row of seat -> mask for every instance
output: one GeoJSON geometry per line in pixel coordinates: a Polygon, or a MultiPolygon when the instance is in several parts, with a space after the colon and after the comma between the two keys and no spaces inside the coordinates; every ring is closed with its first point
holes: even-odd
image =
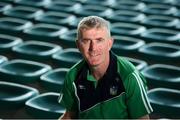
{"type": "MultiPolygon", "coordinates": [[[[65,112],[65,111],[64,107],[60,106],[57,100],[59,95],[59,93],[51,92],[41,94],[40,95],[38,90],[34,88],[19,84],[8,82],[4,82],[0,81],[0,103],[1,109],[5,109],[3,110],[10,109],[18,109],[25,106],[26,111],[29,115],[30,114],[36,118],[44,118],[48,119],[49,118],[53,119],[57,118],[56,119],[65,112]]],[[[10,116],[9,117],[10,119],[10,116]]]]}
{"type": "MultiPolygon", "coordinates": [[[[47,42],[28,40],[29,41],[24,41],[20,38],[3,34],[0,34],[0,51],[2,55],[8,54],[10,53],[17,58],[26,59],[43,62],[53,59],[58,66],[63,67],[68,67],[72,66],[72,64],[68,65],[67,61],[72,60],[71,57],[74,56],[74,60],[72,62],[74,63],[81,59],[82,57],[77,49],[73,48],[76,47],[74,38],[76,34],[74,30],[73,30],[68,33],[63,35],[60,37],[61,41],[60,41],[62,46],[66,46],[68,49],[64,49],[59,45],[47,42]],[[61,64],[63,65],[58,65],[61,64]]],[[[158,43],[154,42],[145,44],[145,43],[142,39],[138,39],[131,37],[120,35],[119,36],[115,35],[116,36],[113,36],[115,40],[112,49],[112,51],[118,54],[118,55],[127,56],[133,56],[135,53],[137,57],[138,55],[147,62],[161,63],[165,63],[169,64],[180,61],[180,49],[178,45],[174,45],[165,43],[158,43]]]]}
{"type": "MultiPolygon", "coordinates": [[[[31,22],[25,20],[14,18],[0,18],[0,30],[1,34],[10,34],[19,37],[24,38],[24,40],[30,39],[32,40],[36,40],[52,42],[61,44],[61,39],[63,39],[64,35],[64,34],[71,35],[72,35],[73,38],[76,34],[76,33],[73,28],[72,30],[71,30],[66,27],[59,25],[49,24],[45,23],[41,23],[33,25],[31,22]]],[[[116,22],[118,23],[113,23],[111,28],[112,34],[113,35],[124,35],[142,39],[148,43],[151,42],[160,42],[167,43],[176,44],[180,45],[180,35],[179,31],[175,30],[171,30],[163,28],[155,28],[145,29],[147,28],[141,25],[130,23],[120,22],[116,22]]]]}
{"type": "MultiPolygon", "coordinates": [[[[57,92],[57,90],[59,91],[58,87],[62,86],[63,82],[62,80],[65,78],[65,74],[68,70],[67,68],[71,67],[73,65],[79,61],[82,57],[80,53],[77,51],[73,49],[69,49],[64,52],[59,52],[61,53],[56,54],[53,57],[57,59],[59,64],[60,64],[61,68],[52,70],[52,69],[49,65],[36,62],[28,60],[18,59],[14,59],[9,61],[5,61],[4,57],[1,57],[1,61],[4,60],[5,62],[0,65],[0,76],[1,80],[13,82],[17,83],[26,84],[37,82],[39,80],[41,80],[42,84],[44,84],[44,86],[49,86],[50,89],[57,92]],[[72,54],[75,55],[72,60],[72,54]],[[45,73],[49,71],[49,73],[45,73]]],[[[175,66],[169,65],[160,64],[156,64],[148,66],[146,62],[139,60],[130,58],[126,58],[130,61],[139,69],[142,70],[143,75],[147,78],[148,84],[151,88],[158,87],[162,87],[175,89],[179,89],[180,81],[180,68],[175,66]]]]}
{"type": "MultiPolygon", "coordinates": [[[[175,7],[179,8],[180,6],[178,5],[179,1],[178,0],[174,0],[168,3],[158,2],[137,1],[123,0],[103,0],[99,1],[93,0],[78,0],[75,1],[71,0],[60,0],[62,1],[54,0],[42,0],[38,1],[30,0],[28,2],[24,0],[9,0],[11,4],[22,5],[37,7],[43,8],[49,10],[53,10],[71,12],[78,11],[82,11],[84,5],[96,5],[100,2],[99,6],[101,6],[113,9],[124,9],[137,10],[149,13],[157,13],[164,14],[159,12],[163,10],[170,10],[166,12],[168,12],[176,10],[175,7]],[[157,11],[155,12],[154,12],[154,8],[157,11]],[[173,7],[175,8],[170,8],[169,6],[173,7]]],[[[8,2],[8,0],[3,0],[4,2],[8,2]]]]}
{"type": "MultiPolygon", "coordinates": [[[[155,14],[151,14],[147,15],[144,13],[137,11],[128,10],[124,10],[122,9],[113,11],[104,7],[100,6],[89,5],[83,6],[85,8],[81,11],[78,11],[78,13],[69,13],[61,10],[65,10],[60,7],[56,7],[62,11],[44,11],[41,9],[33,7],[25,6],[17,6],[7,9],[6,5],[4,3],[0,3],[1,6],[4,6],[4,9],[3,7],[1,8],[0,13],[1,17],[3,16],[20,18],[30,20],[34,22],[49,22],[57,24],[63,24],[67,25],[68,22],[71,22],[76,20],[76,18],[77,18],[90,15],[96,15],[104,17],[110,21],[113,22],[127,22],[136,23],[144,25],[154,25],[156,26],[158,24],[162,25],[159,27],[163,27],[163,25],[159,23],[167,23],[166,27],[168,25],[175,29],[178,29],[178,25],[177,27],[173,26],[178,24],[178,12],[174,11],[172,12],[177,14],[176,16],[171,16],[155,14]],[[155,24],[149,24],[145,21],[149,21],[150,20],[154,22],[152,23],[157,23],[155,24]],[[58,19],[61,21],[54,21],[58,19]]],[[[158,12],[161,13],[162,13],[162,11],[158,12]]],[[[156,10],[155,13],[157,13],[156,10]]]]}

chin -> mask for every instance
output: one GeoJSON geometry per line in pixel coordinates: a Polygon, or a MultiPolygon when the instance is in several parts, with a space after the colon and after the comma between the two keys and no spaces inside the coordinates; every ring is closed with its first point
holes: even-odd
{"type": "Polygon", "coordinates": [[[89,62],[89,65],[95,67],[99,65],[101,63],[99,62],[89,62]]]}

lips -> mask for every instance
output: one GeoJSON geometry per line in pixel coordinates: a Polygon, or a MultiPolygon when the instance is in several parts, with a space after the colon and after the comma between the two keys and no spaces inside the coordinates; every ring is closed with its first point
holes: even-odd
{"type": "Polygon", "coordinates": [[[99,56],[99,54],[90,54],[90,57],[95,57],[99,56]]]}

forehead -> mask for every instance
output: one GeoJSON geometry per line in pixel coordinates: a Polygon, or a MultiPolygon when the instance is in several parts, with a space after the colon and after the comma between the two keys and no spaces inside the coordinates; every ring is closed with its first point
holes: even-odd
{"type": "Polygon", "coordinates": [[[81,31],[82,37],[93,36],[102,36],[103,35],[104,36],[108,34],[107,28],[103,27],[101,28],[96,28],[82,29],[81,31]]]}

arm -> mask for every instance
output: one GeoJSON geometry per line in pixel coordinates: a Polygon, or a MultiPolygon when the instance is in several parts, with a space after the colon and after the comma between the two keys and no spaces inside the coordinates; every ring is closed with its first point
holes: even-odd
{"type": "Polygon", "coordinates": [[[129,113],[130,118],[147,119],[149,119],[148,113],[149,114],[153,111],[147,96],[147,92],[145,88],[146,85],[144,84],[142,79],[143,79],[138,72],[139,71],[135,71],[127,77],[126,81],[128,84],[126,88],[127,94],[126,98],[127,98],[128,113],[129,113]],[[137,106],[139,107],[136,107],[137,106]]]}
{"type": "Polygon", "coordinates": [[[60,120],[71,119],[76,118],[76,116],[75,112],[66,111],[59,119],[60,120]]]}

